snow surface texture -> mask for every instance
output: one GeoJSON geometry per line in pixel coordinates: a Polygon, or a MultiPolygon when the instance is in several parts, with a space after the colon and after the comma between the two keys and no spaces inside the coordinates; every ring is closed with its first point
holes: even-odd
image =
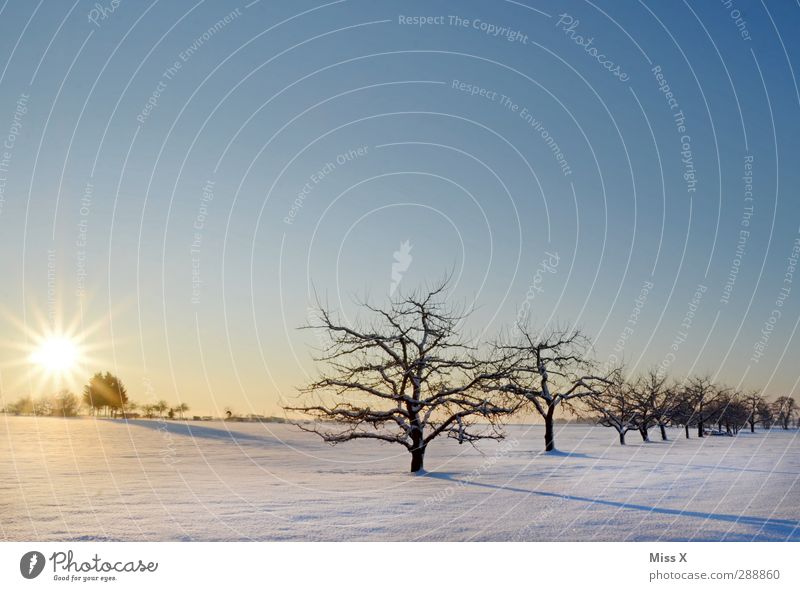
{"type": "Polygon", "coordinates": [[[643,443],[631,432],[627,447],[620,447],[614,430],[587,426],[559,426],[555,441],[561,451],[544,455],[542,426],[511,426],[506,442],[485,442],[478,450],[446,440],[436,440],[428,450],[425,475],[408,474],[410,455],[401,447],[361,440],[332,447],[290,425],[142,420],[127,422],[110,420],[0,417],[0,537],[9,540],[118,540],[141,541],[192,540],[490,540],[494,541],[747,540],[800,540],[800,433],[796,430],[717,437],[685,440],[680,429],[669,430],[670,442],[643,443]]]}

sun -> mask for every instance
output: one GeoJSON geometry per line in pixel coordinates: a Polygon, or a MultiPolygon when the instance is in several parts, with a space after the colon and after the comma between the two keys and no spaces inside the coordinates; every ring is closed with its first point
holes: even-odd
{"type": "Polygon", "coordinates": [[[41,391],[80,388],[89,368],[96,368],[105,362],[95,356],[104,346],[98,336],[106,332],[110,316],[104,315],[93,321],[85,322],[83,317],[78,315],[65,319],[59,310],[50,317],[35,307],[28,315],[21,318],[4,311],[0,303],[0,320],[6,320],[16,331],[4,331],[0,336],[0,348],[17,352],[5,361],[8,367],[15,368],[16,382],[1,384],[5,375],[0,375],[0,388],[21,388],[26,387],[41,391]],[[14,332],[17,336],[9,338],[14,332]]]}
{"type": "Polygon", "coordinates": [[[79,352],[78,347],[72,339],[64,336],[52,336],[44,340],[30,356],[30,361],[51,373],[63,373],[71,371],[77,365],[79,358],[79,352]]]}

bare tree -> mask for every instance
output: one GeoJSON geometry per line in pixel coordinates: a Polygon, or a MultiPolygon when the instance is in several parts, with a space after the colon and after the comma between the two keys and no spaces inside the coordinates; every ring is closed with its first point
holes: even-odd
{"type": "Polygon", "coordinates": [[[732,398],[731,401],[725,411],[725,422],[726,430],[736,436],[740,430],[746,426],[749,420],[750,413],[740,394],[736,393],[732,398]]]}
{"type": "Polygon", "coordinates": [[[123,419],[124,418],[128,418],[136,414],[137,409],[139,409],[139,403],[131,400],[128,400],[125,405],[121,415],[123,419]]]}
{"type": "Polygon", "coordinates": [[[21,415],[34,414],[35,404],[29,395],[22,397],[15,402],[7,405],[6,411],[15,415],[21,415]]]}
{"type": "Polygon", "coordinates": [[[714,400],[709,413],[709,421],[715,421],[717,425],[717,433],[723,432],[723,426],[727,425],[727,433],[731,432],[729,420],[730,409],[731,405],[735,404],[735,393],[731,391],[726,391],[720,395],[714,400]]]}
{"type": "MultiPolygon", "coordinates": [[[[585,405],[596,414],[598,424],[615,429],[619,436],[620,445],[625,445],[625,436],[628,431],[641,429],[639,421],[639,406],[633,389],[630,383],[626,380],[622,370],[617,370],[614,374],[610,384],[601,392],[594,396],[587,397],[584,401],[585,405]]],[[[642,439],[647,440],[644,435],[642,439]]]]}
{"type": "Polygon", "coordinates": [[[53,402],[51,410],[51,414],[54,416],[67,417],[73,417],[77,415],[80,403],[80,401],[77,396],[68,390],[64,389],[56,393],[53,398],[53,402]]]}
{"type": "Polygon", "coordinates": [[[674,423],[683,427],[685,432],[686,439],[690,439],[690,427],[696,424],[696,416],[694,410],[694,400],[691,392],[682,386],[676,385],[674,388],[675,399],[672,411],[672,419],[674,423]]]}
{"type": "Polygon", "coordinates": [[[666,427],[673,418],[675,407],[674,390],[669,387],[666,376],[656,369],[651,369],[635,381],[632,388],[632,394],[637,413],[636,422],[643,441],[649,441],[648,431],[651,426],[659,425],[662,440],[667,440],[666,427]]]}
{"type": "Polygon", "coordinates": [[[765,430],[770,430],[774,422],[775,418],[773,411],[772,405],[766,402],[758,409],[758,420],[762,425],[765,430]]]}
{"type": "Polygon", "coordinates": [[[327,443],[336,444],[357,439],[372,439],[402,445],[411,453],[411,473],[422,470],[427,446],[441,434],[455,439],[460,443],[502,438],[498,423],[502,417],[516,410],[517,406],[500,404],[490,386],[497,378],[496,369],[478,357],[478,351],[458,335],[458,328],[468,315],[445,303],[447,280],[436,287],[406,296],[398,296],[384,309],[362,304],[372,318],[369,323],[342,323],[324,306],[319,306],[317,322],[304,328],[324,331],[330,340],[316,360],[326,366],[320,378],[302,390],[306,395],[313,394],[323,399],[320,403],[301,407],[287,407],[286,411],[298,411],[319,420],[312,426],[296,423],[300,428],[320,435],[327,443]]]}
{"type": "Polygon", "coordinates": [[[189,411],[190,407],[184,402],[185,403],[181,403],[173,408],[173,412],[178,414],[178,415],[182,421],[184,418],[184,413],[189,411]]]}
{"type": "Polygon", "coordinates": [[[579,330],[567,330],[555,329],[544,335],[534,335],[527,327],[519,326],[520,336],[517,343],[497,346],[503,354],[504,367],[499,389],[533,407],[545,421],[545,451],[555,451],[554,418],[556,410],[561,406],[568,406],[575,401],[597,396],[611,383],[607,378],[594,375],[595,364],[588,358],[591,343],[579,330]]]}
{"type": "Polygon", "coordinates": [[[744,395],[734,390],[723,390],[714,403],[713,417],[717,424],[717,431],[722,433],[724,428],[724,432],[730,435],[734,435],[738,434],[739,430],[747,424],[751,414],[744,395]]]}
{"type": "Polygon", "coordinates": [[[678,386],[674,383],[669,383],[664,386],[659,395],[654,398],[653,405],[655,420],[660,430],[661,437],[664,442],[668,440],[666,428],[674,419],[677,413],[679,400],[678,393],[678,386]]]}
{"type": "Polygon", "coordinates": [[[762,408],[766,403],[764,398],[759,391],[755,390],[747,393],[742,397],[742,402],[747,409],[748,413],[747,421],[750,426],[751,433],[755,433],[755,425],[759,418],[760,412],[762,408]]]}
{"type": "Polygon", "coordinates": [[[772,407],[776,422],[778,422],[784,430],[787,430],[791,424],[792,419],[797,411],[797,407],[795,399],[789,396],[780,396],[773,402],[772,407]]]}
{"type": "Polygon", "coordinates": [[[698,437],[704,437],[704,432],[706,423],[714,418],[715,414],[718,410],[716,404],[720,397],[726,394],[727,391],[715,385],[709,376],[697,376],[689,379],[685,387],[685,393],[693,412],[693,416],[698,428],[698,437]]]}
{"type": "Polygon", "coordinates": [[[40,416],[50,416],[53,412],[53,397],[47,395],[43,395],[34,402],[34,414],[40,416]]]}
{"type": "Polygon", "coordinates": [[[164,400],[158,400],[153,405],[154,409],[158,414],[158,418],[163,418],[165,412],[169,411],[169,404],[164,400]]]}

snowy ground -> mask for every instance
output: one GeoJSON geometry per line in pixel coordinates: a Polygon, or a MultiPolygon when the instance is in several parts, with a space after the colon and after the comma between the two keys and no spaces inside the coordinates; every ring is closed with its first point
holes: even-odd
{"type": "Polygon", "coordinates": [[[633,432],[628,446],[620,447],[612,430],[585,426],[561,426],[557,435],[558,454],[541,455],[542,427],[511,427],[506,443],[486,443],[480,451],[445,440],[433,442],[426,460],[427,475],[408,475],[409,454],[402,448],[362,441],[331,447],[289,425],[210,422],[196,423],[0,417],[0,538],[11,540],[469,540],[528,541],[579,540],[800,540],[800,432],[790,431],[684,440],[678,430],[670,431],[671,442],[642,444],[633,432]]]}

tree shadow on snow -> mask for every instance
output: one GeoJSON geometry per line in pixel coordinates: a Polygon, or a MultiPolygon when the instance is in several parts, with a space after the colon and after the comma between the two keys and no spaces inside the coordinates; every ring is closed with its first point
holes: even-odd
{"type": "MultiPolygon", "coordinates": [[[[725,471],[754,473],[771,475],[776,474],[796,476],[796,473],[784,471],[753,468],[742,468],[718,465],[690,464],[675,462],[658,461],[634,459],[624,460],[626,462],[644,463],[659,466],[674,466],[682,468],[692,468],[715,471],[725,471]]],[[[595,458],[598,459],[610,460],[614,461],[614,458],[595,458]]]]}
{"type": "Polygon", "coordinates": [[[129,419],[126,424],[160,431],[175,435],[223,441],[229,441],[233,443],[243,442],[256,442],[267,446],[281,443],[272,438],[259,435],[203,426],[182,422],[177,422],[143,419],[129,419]]]}
{"type": "Polygon", "coordinates": [[[568,494],[533,490],[509,486],[484,483],[456,478],[447,473],[426,473],[427,477],[443,480],[459,484],[521,493],[530,495],[560,499],[612,507],[620,509],[640,511],[650,513],[742,524],[759,528],[760,532],[789,541],[800,541],[800,522],[792,520],[768,518],[752,516],[673,509],[600,499],[568,494]]]}
{"type": "Polygon", "coordinates": [[[570,452],[556,449],[551,451],[541,451],[535,455],[545,457],[560,457],[569,458],[594,459],[594,457],[584,453],[576,452],[570,452]]]}
{"type": "Polygon", "coordinates": [[[502,454],[506,457],[529,457],[533,456],[545,458],[547,457],[564,458],[593,459],[597,459],[596,457],[584,453],[578,452],[563,451],[558,449],[551,451],[544,451],[538,448],[534,449],[518,449],[502,454]]]}

